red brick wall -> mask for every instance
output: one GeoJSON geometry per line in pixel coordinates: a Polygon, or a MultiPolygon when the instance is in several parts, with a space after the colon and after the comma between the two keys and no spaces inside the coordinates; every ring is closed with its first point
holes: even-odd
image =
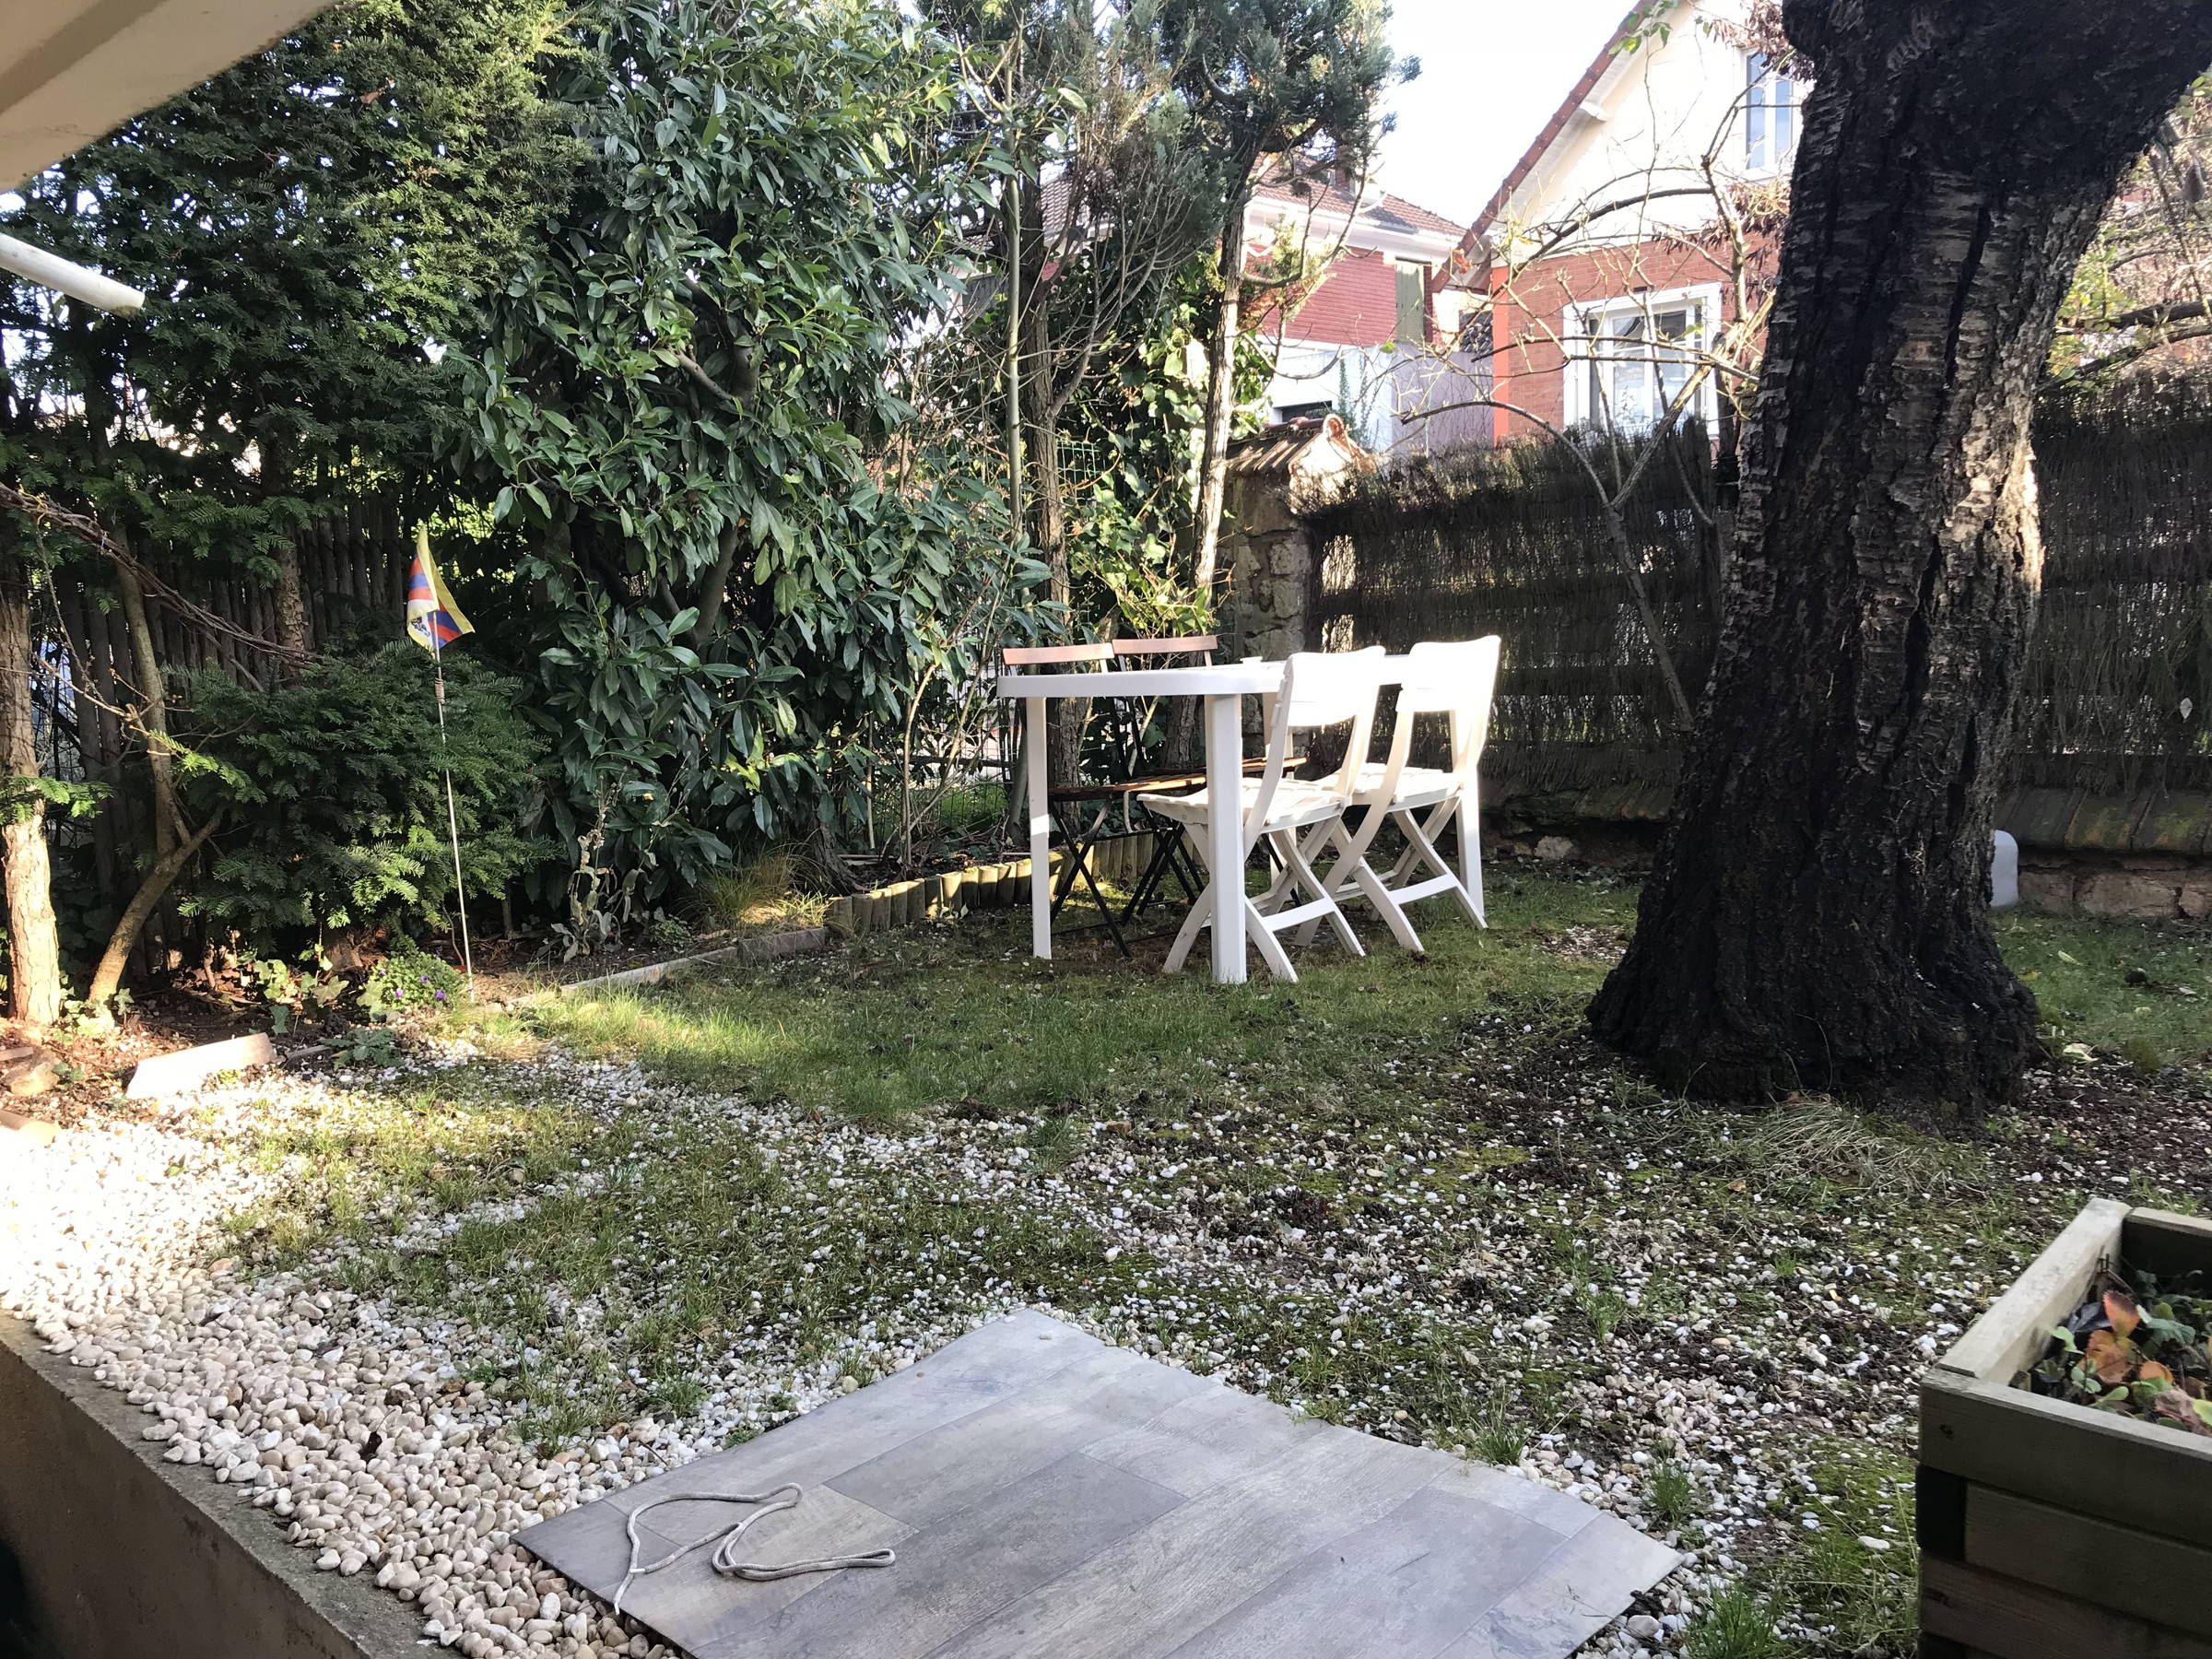
{"type": "MultiPolygon", "coordinates": [[[[1557,425],[1564,419],[1563,353],[1554,342],[1567,332],[1565,313],[1569,305],[1621,297],[1644,288],[1662,291],[1717,283],[1722,286],[1723,322],[1733,316],[1724,258],[1672,241],[1648,241],[1632,245],[1557,256],[1534,263],[1516,276],[1502,265],[1492,270],[1495,397],[1557,425]]],[[[1539,433],[1541,427],[1503,408],[1497,413],[1497,441],[1539,433]]]]}
{"type": "MultiPolygon", "coordinates": [[[[1387,255],[1373,250],[1346,249],[1332,262],[1319,285],[1298,304],[1280,332],[1285,338],[1355,347],[1378,347],[1396,338],[1396,270],[1387,255]]],[[[1277,320],[1265,304],[1255,313],[1256,324],[1271,335],[1277,332],[1277,320]]]]}

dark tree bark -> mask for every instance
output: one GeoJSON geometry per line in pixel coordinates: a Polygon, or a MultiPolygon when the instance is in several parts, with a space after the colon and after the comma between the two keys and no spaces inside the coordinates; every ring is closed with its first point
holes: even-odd
{"type": "Polygon", "coordinates": [[[2001,960],[1986,907],[1994,794],[2010,735],[2041,563],[2028,424],[2062,294],[2121,173],[2212,53],[2212,4],[2193,0],[1784,0],[1790,38],[1815,64],[1728,585],[1720,653],[1632,946],[1589,1010],[1600,1040],[1652,1062],[1665,1082],[1706,1094],[1753,1095],[1799,1088],[1888,1088],[1977,1109],[2011,1097],[2037,1049],[2034,999],[2001,960]]]}
{"type": "Polygon", "coordinates": [[[1198,595],[1211,605],[1217,585],[1219,529],[1227,492],[1227,453],[1234,414],[1234,381],[1245,250],[1244,217],[1251,196],[1251,160],[1232,161],[1232,184],[1216,249],[1221,290],[1207,347],[1207,378],[1203,445],[1194,518],[1193,587],[1198,595]]]}
{"type": "MultiPolygon", "coordinates": [[[[8,930],[8,990],[10,1013],[22,1025],[42,1029],[59,1018],[64,992],[51,890],[51,865],[45,831],[45,804],[42,797],[27,794],[0,818],[0,874],[4,878],[8,930]]],[[[33,658],[29,589],[18,579],[0,580],[0,768],[16,780],[36,779],[40,774],[33,715],[31,679],[33,658]]]]}

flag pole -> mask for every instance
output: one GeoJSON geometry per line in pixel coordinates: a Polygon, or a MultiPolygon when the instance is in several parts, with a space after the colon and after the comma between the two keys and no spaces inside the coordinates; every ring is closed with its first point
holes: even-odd
{"type": "Polygon", "coordinates": [[[465,893],[458,836],[457,817],[447,744],[445,714],[446,697],[437,625],[434,618],[428,629],[433,660],[435,696],[441,769],[449,821],[449,836],[455,882],[455,899],[465,970],[471,996],[475,995],[473,959],[465,908],[465,893]]]}
{"type": "Polygon", "coordinates": [[[455,897],[465,969],[472,998],[475,993],[473,961],[465,908],[465,895],[458,836],[457,816],[447,747],[445,715],[445,691],[437,629],[434,623],[429,629],[432,645],[435,691],[441,767],[449,820],[449,835],[455,881],[455,897]]]}

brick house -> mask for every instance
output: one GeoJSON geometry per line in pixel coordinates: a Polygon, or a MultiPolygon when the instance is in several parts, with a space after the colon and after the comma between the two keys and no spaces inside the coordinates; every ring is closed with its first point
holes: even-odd
{"type": "MultiPolygon", "coordinates": [[[[1438,344],[1453,340],[1481,272],[1460,253],[1471,229],[1332,168],[1296,176],[1279,168],[1257,184],[1245,217],[1248,265],[1260,269],[1288,253],[1320,267],[1319,280],[1280,295],[1259,289],[1250,302],[1253,325],[1274,361],[1275,372],[1264,397],[1263,416],[1269,424],[1339,414],[1357,441],[1374,452],[1403,450],[1444,441],[1418,412],[1418,384],[1438,344]]],[[[1477,441],[1488,441],[1488,410],[1462,417],[1480,428],[1477,441]]]]}
{"type": "MultiPolygon", "coordinates": [[[[1749,42],[1747,0],[1682,0],[1666,36],[1621,52],[1626,22],[1574,85],[1488,204],[1464,249],[1488,263],[1488,347],[1495,399],[1497,441],[1593,423],[1632,429],[1653,418],[1688,382],[1697,347],[1735,315],[1731,253],[1718,236],[1714,189],[1722,189],[1756,223],[1778,208],[1794,152],[1805,86],[1783,74],[1749,42]]],[[[1771,275],[1773,242],[1756,235],[1747,268],[1754,278],[1771,275]]],[[[1710,377],[1695,396],[1695,412],[1712,422],[1718,401],[1710,377]]]]}

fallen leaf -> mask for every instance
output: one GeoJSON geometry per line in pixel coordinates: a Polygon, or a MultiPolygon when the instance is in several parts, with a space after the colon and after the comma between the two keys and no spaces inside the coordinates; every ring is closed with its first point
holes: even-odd
{"type": "Polygon", "coordinates": [[[2103,1294],[2102,1305],[2114,1333],[2123,1339],[2130,1338],[2141,1321],[2140,1310],[2132,1297],[2123,1291],[2110,1290],[2103,1294]]]}
{"type": "Polygon", "coordinates": [[[2085,1347],[2085,1357],[2099,1379],[2109,1386],[2124,1383],[2131,1373],[2138,1357],[2138,1351],[2133,1344],[2107,1330],[2100,1330],[2090,1334],[2085,1347]]]}
{"type": "Polygon", "coordinates": [[[2174,1380],[2172,1373],[2165,1365],[2155,1361],[2143,1363],[2136,1375],[2139,1381],[2157,1381],[2171,1383],[2174,1380]]]}

